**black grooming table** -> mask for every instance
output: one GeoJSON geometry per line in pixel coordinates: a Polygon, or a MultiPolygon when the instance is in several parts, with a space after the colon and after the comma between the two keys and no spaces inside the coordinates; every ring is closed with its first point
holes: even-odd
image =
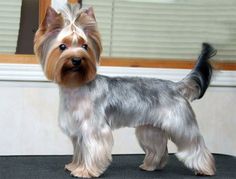
{"type": "MultiPolygon", "coordinates": [[[[141,163],[143,159],[144,155],[114,155],[112,164],[104,174],[99,178],[114,179],[155,179],[180,179],[201,178],[208,179],[206,178],[217,179],[236,179],[236,157],[224,155],[215,155],[217,172],[216,176],[212,177],[199,177],[195,176],[193,172],[184,167],[182,163],[180,163],[174,155],[170,155],[168,165],[161,171],[157,171],[151,172],[141,171],[138,167],[141,163]]],[[[68,172],[64,171],[64,164],[69,162],[71,160],[71,156],[7,156],[9,157],[3,156],[0,159],[0,179],[73,179],[68,172]]]]}

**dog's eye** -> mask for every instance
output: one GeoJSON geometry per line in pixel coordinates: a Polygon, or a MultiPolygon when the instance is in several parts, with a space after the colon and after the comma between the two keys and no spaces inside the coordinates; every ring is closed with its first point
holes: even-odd
{"type": "Polygon", "coordinates": [[[63,51],[67,49],[67,46],[65,44],[61,44],[59,47],[60,50],[63,51]]]}
{"type": "Polygon", "coordinates": [[[83,44],[81,47],[85,49],[87,52],[88,48],[88,45],[87,44],[83,44]]]}

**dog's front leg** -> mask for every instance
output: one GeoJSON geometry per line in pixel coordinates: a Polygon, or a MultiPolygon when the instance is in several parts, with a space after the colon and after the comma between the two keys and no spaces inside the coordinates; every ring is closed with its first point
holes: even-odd
{"type": "Polygon", "coordinates": [[[109,165],[111,161],[112,157],[111,156],[111,151],[113,144],[113,138],[112,133],[110,128],[107,124],[103,124],[103,126],[96,126],[92,127],[89,123],[85,124],[86,127],[82,128],[81,132],[82,132],[81,138],[78,138],[77,141],[79,147],[75,149],[82,155],[77,155],[78,159],[77,168],[72,171],[71,174],[76,177],[81,177],[85,178],[98,177],[104,172],[109,165]]]}
{"type": "Polygon", "coordinates": [[[71,139],[73,146],[73,155],[72,162],[68,164],[65,165],[65,170],[67,170],[71,172],[76,169],[78,164],[81,159],[81,152],[78,150],[79,148],[78,144],[80,143],[77,142],[78,138],[77,136],[72,136],[71,139]]]}

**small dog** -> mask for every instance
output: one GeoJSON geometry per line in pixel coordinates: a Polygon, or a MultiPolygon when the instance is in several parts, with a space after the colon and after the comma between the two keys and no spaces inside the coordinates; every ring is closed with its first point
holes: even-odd
{"type": "Polygon", "coordinates": [[[171,81],[149,78],[129,77],[107,77],[96,73],[102,50],[101,41],[93,9],[92,8],[82,9],[79,4],[73,5],[68,4],[58,13],[51,7],[48,8],[46,15],[35,36],[35,53],[41,64],[44,72],[48,79],[53,81],[59,85],[60,93],[59,122],[60,127],[72,140],[74,150],[73,161],[69,164],[65,165],[65,168],[70,171],[73,176],[87,178],[100,176],[108,167],[112,159],[111,154],[113,143],[112,129],[124,127],[132,127],[136,128],[136,135],[140,145],[146,154],[143,163],[140,168],[144,170],[151,171],[162,168],[166,165],[168,156],[167,142],[169,138],[175,143],[178,148],[177,158],[181,161],[188,167],[200,175],[215,175],[215,163],[212,155],[208,150],[200,133],[194,113],[188,101],[202,98],[210,82],[212,72],[212,68],[208,60],[217,53],[209,44],[203,43],[202,51],[195,67],[189,75],[179,82],[176,83],[171,81]]]}

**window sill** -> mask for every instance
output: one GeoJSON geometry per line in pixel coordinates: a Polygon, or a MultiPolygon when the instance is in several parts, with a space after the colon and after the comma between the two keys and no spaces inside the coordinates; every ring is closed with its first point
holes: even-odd
{"type": "MultiPolygon", "coordinates": [[[[150,77],[170,80],[175,81],[179,81],[189,73],[191,69],[183,69],[161,68],[145,68],[135,67],[137,68],[129,67],[121,67],[103,66],[98,67],[98,73],[110,76],[137,76],[150,77]]],[[[0,81],[10,81],[43,82],[49,82],[45,77],[39,64],[18,64],[0,63],[0,81]]],[[[220,71],[216,71],[214,74],[213,79],[211,83],[212,86],[223,86],[236,87],[236,71],[227,71],[224,70],[220,71]]]]}
{"type": "MultiPolygon", "coordinates": [[[[191,60],[171,59],[157,59],[137,58],[129,58],[109,57],[102,57],[100,66],[107,66],[126,67],[130,67],[151,68],[165,68],[186,69],[192,69],[194,65],[196,60],[191,60]]],[[[11,64],[38,64],[38,62],[34,55],[18,55],[4,54],[0,54],[0,64],[4,63],[11,64]]],[[[225,62],[213,61],[213,65],[215,69],[219,70],[236,71],[236,62],[231,61],[225,62]]]]}

